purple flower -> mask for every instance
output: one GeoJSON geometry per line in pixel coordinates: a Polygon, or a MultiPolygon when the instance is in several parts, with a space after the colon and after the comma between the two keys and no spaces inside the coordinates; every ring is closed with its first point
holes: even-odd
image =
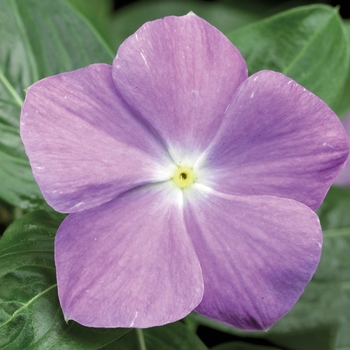
{"type": "MultiPolygon", "coordinates": [[[[346,162],[345,166],[335,181],[335,185],[341,186],[350,187],[350,163],[349,158],[347,162],[346,162]]],[[[343,124],[347,133],[349,140],[350,138],[350,113],[349,113],[344,117],[343,122],[343,124]]]]}
{"type": "Polygon", "coordinates": [[[267,329],[293,306],[310,280],[320,259],[322,239],[321,227],[315,212],[344,163],[349,151],[349,143],[340,121],[324,102],[283,74],[263,70],[248,78],[246,64],[239,52],[222,33],[194,14],[182,17],[170,17],[147,23],[121,45],[112,66],[99,64],[44,79],[30,86],[21,114],[21,134],[36,179],[48,203],[58,211],[70,214],[60,226],[54,243],[59,297],[65,317],[87,326],[104,327],[149,327],[176,321],[193,311],[244,329],[267,329]]]}

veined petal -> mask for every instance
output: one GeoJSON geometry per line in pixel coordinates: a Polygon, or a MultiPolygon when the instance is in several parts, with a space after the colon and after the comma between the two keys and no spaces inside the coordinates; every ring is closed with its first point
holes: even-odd
{"type": "Polygon", "coordinates": [[[184,223],[181,199],[181,191],[166,183],[139,187],[120,196],[116,199],[99,207],[70,215],[64,220],[57,233],[55,244],[55,261],[57,270],[58,290],[61,305],[66,318],[74,320],[86,326],[101,327],[150,327],[176,321],[185,316],[195,308],[201,300],[203,292],[203,281],[200,265],[184,223]]]}
{"type": "Polygon", "coordinates": [[[339,119],[327,105],[316,96],[282,74],[270,71],[261,71],[248,78],[238,89],[228,109],[221,129],[210,147],[199,162],[199,167],[203,167],[200,182],[218,191],[230,194],[272,195],[294,199],[316,209],[322,202],[330,186],[343,166],[349,151],[349,141],[339,119]]]}
{"type": "Polygon", "coordinates": [[[167,17],[145,24],[122,44],[113,63],[113,78],[118,89],[133,109],[153,127],[163,140],[176,162],[187,160],[193,162],[205,150],[221,124],[224,113],[234,92],[242,81],[247,78],[247,70],[245,62],[239,52],[221,32],[194,14],[190,13],[182,17],[167,17]]]}
{"type": "Polygon", "coordinates": [[[120,193],[138,185],[170,178],[162,165],[167,166],[170,161],[169,155],[150,131],[140,121],[136,119],[116,90],[112,78],[112,67],[104,64],[95,64],[79,70],[50,77],[37,82],[29,88],[21,113],[21,136],[32,167],[33,173],[46,200],[56,211],[73,212],[93,207],[113,199],[120,193]]]}
{"type": "Polygon", "coordinates": [[[310,208],[293,200],[269,196],[234,196],[217,193],[201,189],[193,190],[185,203],[185,220],[202,267],[204,282],[204,298],[195,311],[212,318],[245,330],[264,330],[269,328],[280,318],[287,313],[298,299],[315,271],[319,261],[321,252],[322,234],[318,218],[310,208]]]}

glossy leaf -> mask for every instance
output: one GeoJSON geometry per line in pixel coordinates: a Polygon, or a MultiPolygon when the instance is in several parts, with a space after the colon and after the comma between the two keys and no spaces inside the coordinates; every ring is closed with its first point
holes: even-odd
{"type": "MultiPolygon", "coordinates": [[[[347,75],[347,77],[345,87],[340,103],[337,105],[335,110],[338,114],[338,115],[342,117],[343,116],[348,112],[350,111],[350,68],[347,75]]],[[[350,20],[345,20],[344,24],[348,37],[350,43],[350,20]]]]}
{"type": "Polygon", "coordinates": [[[66,324],[58,302],[53,252],[54,235],[63,216],[58,220],[43,211],[38,211],[29,214],[16,221],[8,228],[0,242],[0,348],[12,349],[41,350],[53,349],[68,350],[95,350],[115,340],[128,331],[124,329],[97,329],[84,327],[74,322],[66,324]]]}
{"type": "Polygon", "coordinates": [[[156,327],[144,330],[145,336],[145,342],[148,350],[156,350],[161,349],[168,350],[177,349],[190,350],[194,349],[199,350],[203,350],[208,349],[197,336],[186,328],[184,325],[179,322],[171,324],[161,327],[156,327]]]}
{"type": "Polygon", "coordinates": [[[325,230],[350,227],[350,217],[349,213],[350,203],[350,188],[344,187],[339,187],[333,186],[329,191],[322,205],[317,211],[318,215],[319,215],[322,227],[325,230]]]}
{"type": "Polygon", "coordinates": [[[184,350],[206,350],[207,348],[199,338],[194,333],[190,331],[180,322],[174,323],[159,327],[152,327],[154,328],[132,330],[124,336],[111,344],[103,348],[103,350],[131,350],[175,350],[179,349],[184,350]]]}
{"type": "Polygon", "coordinates": [[[131,329],[130,331],[121,337],[117,340],[101,348],[101,350],[127,350],[131,349],[136,350],[145,350],[144,347],[145,346],[143,332],[142,330],[131,329]],[[143,337],[140,341],[139,336],[143,337]]]}
{"type": "Polygon", "coordinates": [[[229,342],[231,343],[227,343],[216,346],[211,348],[211,350],[279,350],[280,348],[262,345],[254,345],[249,343],[239,342],[229,342]]]}
{"type": "Polygon", "coordinates": [[[0,147],[0,162],[1,166],[0,175],[0,197],[12,204],[24,209],[47,208],[45,203],[31,173],[30,167],[19,136],[19,118],[21,105],[25,94],[24,90],[37,80],[58,73],[75,69],[96,62],[104,62],[111,63],[114,55],[90,24],[68,4],[63,0],[44,0],[40,1],[32,0],[2,0],[0,4],[0,147]]]}
{"type": "Polygon", "coordinates": [[[281,72],[294,79],[300,84],[313,92],[334,108],[341,99],[350,62],[350,49],[348,37],[337,9],[322,5],[313,5],[293,9],[252,24],[237,30],[228,35],[229,39],[237,46],[246,60],[250,75],[264,68],[281,72]]]}
{"type": "Polygon", "coordinates": [[[111,25],[112,21],[112,0],[66,0],[88,20],[110,47],[113,45],[111,25]]]}

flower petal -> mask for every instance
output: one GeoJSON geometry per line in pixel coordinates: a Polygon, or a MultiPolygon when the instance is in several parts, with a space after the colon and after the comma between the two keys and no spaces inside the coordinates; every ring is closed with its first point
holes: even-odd
{"type": "Polygon", "coordinates": [[[21,136],[28,154],[34,175],[47,202],[57,211],[68,212],[80,211],[106,202],[122,192],[137,185],[168,178],[170,177],[160,164],[168,165],[170,161],[169,155],[159,143],[151,132],[140,121],[136,119],[118,93],[112,80],[111,65],[97,64],[85,68],[44,79],[36,83],[29,88],[21,113],[21,136]]]}
{"type": "Polygon", "coordinates": [[[74,320],[86,326],[101,327],[150,327],[175,321],[185,316],[197,306],[203,295],[203,280],[200,266],[184,223],[181,199],[181,190],[173,188],[166,183],[141,187],[127,192],[116,199],[99,207],[82,212],[70,214],[59,228],[55,243],[55,261],[57,269],[58,290],[61,305],[66,318],[74,320]]]}
{"type": "MultiPolygon", "coordinates": [[[[340,186],[344,186],[349,187],[350,185],[350,164],[349,157],[344,167],[341,172],[337,178],[334,184],[340,186]]],[[[348,114],[342,121],[347,134],[350,141],[350,114],[348,114]]]]}
{"type": "Polygon", "coordinates": [[[121,45],[113,64],[113,75],[116,86],[126,100],[156,131],[160,135],[176,162],[187,161],[193,162],[206,148],[220,126],[224,112],[234,92],[242,81],[247,78],[247,72],[246,65],[240,53],[220,31],[192,13],[182,17],[168,17],[145,24],[121,45]]]}
{"type": "Polygon", "coordinates": [[[201,190],[195,190],[187,198],[185,208],[185,220],[202,267],[204,279],[204,298],[195,311],[212,318],[246,330],[262,330],[267,329],[288,312],[300,296],[314,273],[320,259],[322,238],[321,228],[316,214],[308,207],[293,200],[269,196],[233,196],[201,190]]]}
{"type": "Polygon", "coordinates": [[[339,119],[324,102],[289,78],[279,73],[268,71],[262,71],[247,79],[237,91],[226,114],[226,118],[212,145],[198,163],[202,168],[200,182],[221,192],[232,194],[272,195],[294,199],[303,203],[314,209],[320,205],[326,193],[342,167],[349,151],[349,142],[339,119]]]}

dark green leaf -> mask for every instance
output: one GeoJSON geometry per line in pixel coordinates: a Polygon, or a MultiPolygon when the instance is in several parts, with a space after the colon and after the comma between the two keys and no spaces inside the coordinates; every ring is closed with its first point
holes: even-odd
{"type": "Polygon", "coordinates": [[[142,0],[123,8],[116,13],[113,21],[114,47],[117,48],[128,36],[132,34],[142,25],[148,21],[171,15],[185,15],[189,12],[192,11],[216,27],[224,33],[228,32],[261,18],[257,13],[249,12],[223,4],[219,2],[213,3],[194,0],[189,1],[181,0],[165,0],[142,1],[142,0]]]}
{"type": "Polygon", "coordinates": [[[69,5],[64,0],[2,0],[0,4],[0,149],[0,197],[10,203],[23,209],[46,208],[45,202],[33,178],[19,135],[19,121],[20,109],[25,95],[24,90],[37,80],[58,73],[75,69],[96,62],[112,62],[113,54],[91,25],[69,5]]]}
{"type": "MultiPolygon", "coordinates": [[[[335,110],[338,114],[339,116],[343,116],[348,112],[350,111],[350,68],[347,75],[347,77],[344,92],[342,98],[340,102],[337,106],[335,110]]],[[[350,43],[350,20],[348,20],[344,22],[344,24],[350,43]]]]}
{"type": "Polygon", "coordinates": [[[103,350],[130,350],[128,349],[137,350],[179,350],[177,349],[186,350],[206,350],[207,348],[197,336],[186,328],[181,322],[174,323],[159,327],[155,327],[141,330],[142,329],[133,330],[115,342],[103,348],[103,350]]]}
{"type": "Polygon", "coordinates": [[[112,0],[66,0],[70,3],[91,23],[101,36],[109,45],[111,47],[113,46],[111,25],[112,17],[112,0]]]}
{"type": "Polygon", "coordinates": [[[203,350],[208,349],[197,336],[186,328],[184,325],[179,322],[171,324],[161,327],[157,327],[146,329],[144,331],[145,342],[148,350],[171,350],[175,349],[192,350],[194,349],[199,350],[203,350]]]}
{"type": "Polygon", "coordinates": [[[30,350],[48,350],[52,349],[69,350],[95,350],[115,340],[127,331],[123,329],[98,329],[84,327],[74,322],[65,323],[58,300],[53,255],[54,236],[62,218],[55,219],[44,211],[38,211],[29,214],[13,223],[8,229],[0,241],[0,348],[11,350],[25,349],[30,350]]]}
{"type": "Polygon", "coordinates": [[[103,62],[111,64],[115,54],[112,52],[93,27],[69,5],[64,0],[49,1],[51,0],[16,0],[18,7],[18,15],[27,34],[28,48],[32,52],[39,76],[41,78],[58,73],[75,69],[88,65],[92,63],[103,62]]]}
{"type": "Polygon", "coordinates": [[[244,27],[228,35],[229,39],[237,46],[246,60],[250,74],[263,69],[268,69],[281,72],[294,79],[300,84],[313,92],[334,108],[341,97],[344,87],[350,62],[350,52],[349,41],[343,24],[336,9],[323,5],[313,5],[293,9],[244,27]]]}
{"type": "Polygon", "coordinates": [[[143,350],[145,349],[140,346],[144,345],[144,339],[143,335],[142,330],[131,329],[130,331],[121,337],[117,340],[102,348],[100,349],[103,350],[143,350]],[[142,341],[141,339],[142,345],[140,343],[138,331],[140,333],[141,331],[142,341]]]}
{"type": "Polygon", "coordinates": [[[268,346],[258,345],[254,345],[249,343],[239,342],[229,342],[231,343],[227,343],[216,346],[211,348],[211,350],[279,350],[280,348],[268,346]]]}
{"type": "Polygon", "coordinates": [[[332,186],[327,195],[322,205],[317,211],[318,215],[319,215],[322,227],[325,230],[333,229],[350,227],[350,217],[349,213],[350,203],[350,188],[332,186]]]}

